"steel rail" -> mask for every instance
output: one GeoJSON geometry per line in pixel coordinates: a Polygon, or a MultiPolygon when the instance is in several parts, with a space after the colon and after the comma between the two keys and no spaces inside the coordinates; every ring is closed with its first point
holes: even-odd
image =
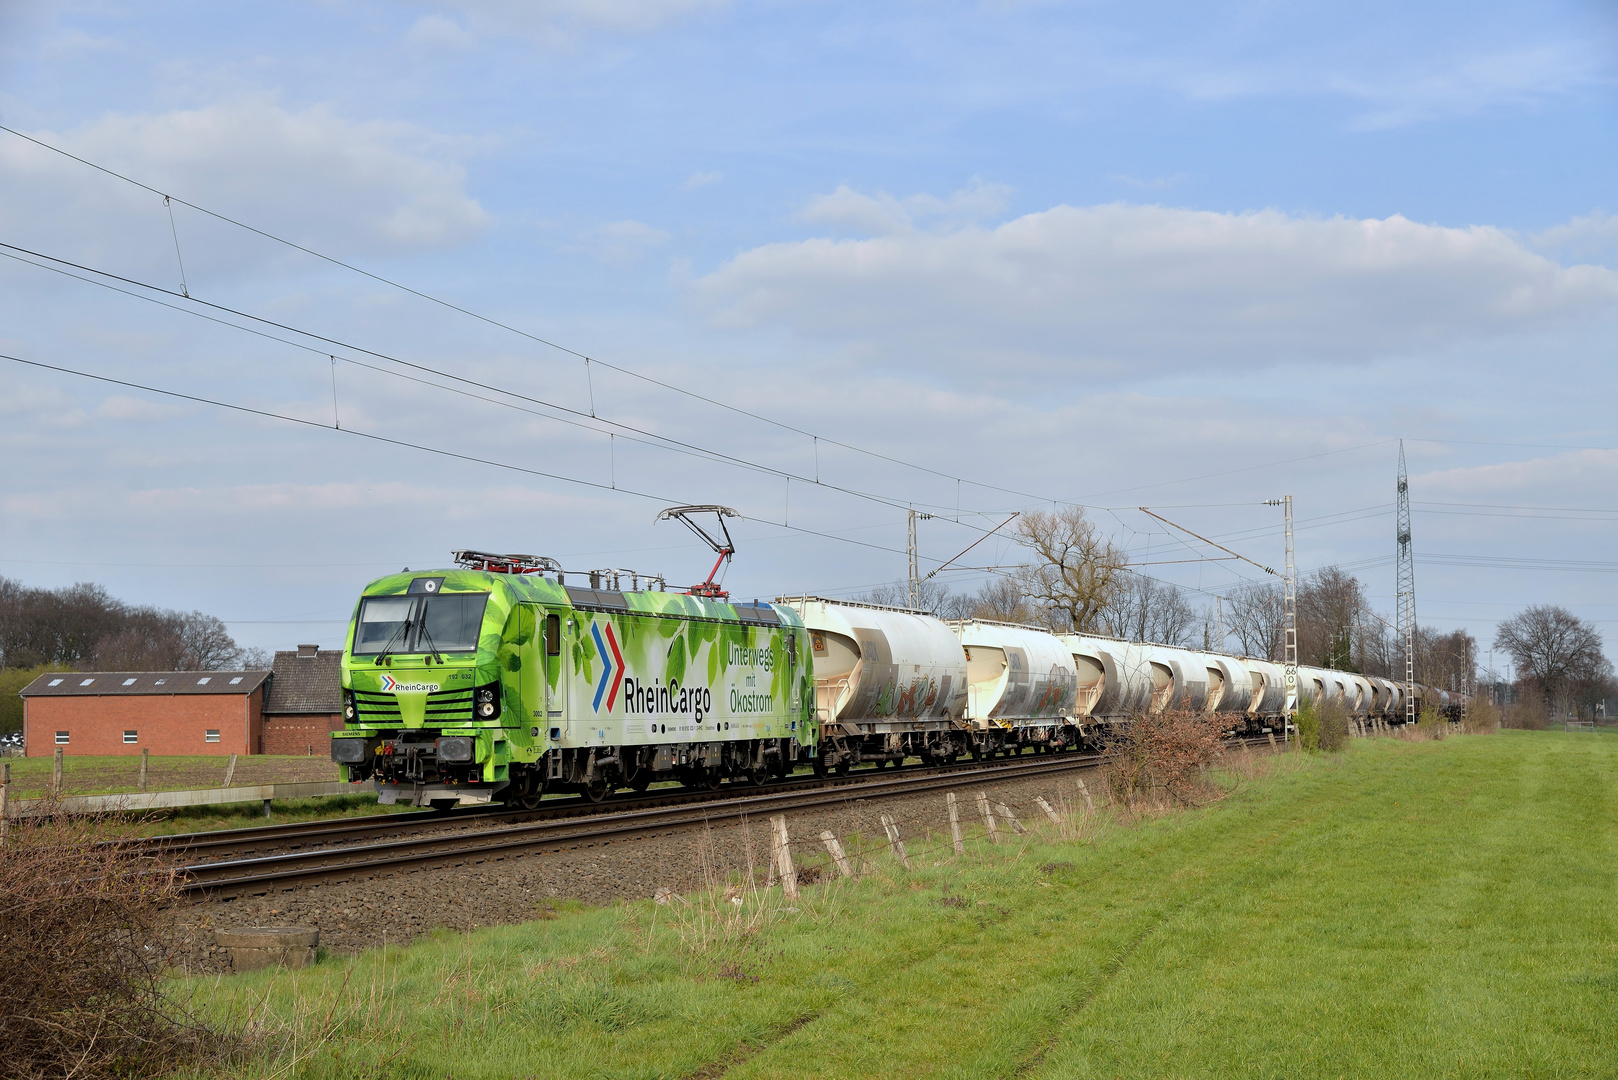
{"type": "Polygon", "coordinates": [[[479,832],[474,839],[463,835],[410,838],[369,845],[183,866],[185,891],[219,896],[263,892],[326,881],[352,879],[389,871],[499,861],[512,856],[596,846],[617,841],[670,834],[718,821],[807,809],[864,799],[901,797],[961,785],[974,785],[1097,767],[1098,755],[1052,755],[1001,765],[786,791],[669,807],[634,810],[588,818],[539,822],[479,832]]]}
{"type": "Polygon", "coordinates": [[[587,818],[620,811],[666,805],[698,804],[793,788],[864,784],[875,776],[902,775],[913,776],[975,768],[1004,768],[1020,759],[1020,755],[1004,759],[1000,765],[969,761],[952,764],[917,764],[900,767],[895,773],[872,769],[857,769],[847,774],[818,777],[806,773],[773,780],[757,785],[714,788],[668,788],[643,794],[618,794],[598,804],[579,796],[557,798],[530,811],[503,805],[455,811],[423,811],[315,821],[147,837],[120,842],[139,849],[173,853],[242,850],[299,846],[364,838],[386,832],[403,833],[479,825],[493,818],[515,823],[562,818],[587,818]]]}

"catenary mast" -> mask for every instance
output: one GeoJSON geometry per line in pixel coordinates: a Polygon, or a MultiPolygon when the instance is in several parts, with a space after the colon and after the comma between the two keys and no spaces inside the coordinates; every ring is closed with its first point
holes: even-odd
{"type": "Polygon", "coordinates": [[[1413,551],[1411,541],[1411,518],[1405,455],[1401,439],[1399,453],[1397,483],[1397,581],[1397,623],[1404,650],[1405,660],[1404,696],[1406,723],[1414,723],[1416,719],[1416,704],[1414,694],[1414,641],[1416,629],[1415,619],[1413,551]]]}

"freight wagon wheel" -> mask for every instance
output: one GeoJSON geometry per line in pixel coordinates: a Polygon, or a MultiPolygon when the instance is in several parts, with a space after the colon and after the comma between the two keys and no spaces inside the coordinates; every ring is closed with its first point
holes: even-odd
{"type": "Polygon", "coordinates": [[[847,776],[851,767],[851,763],[846,756],[838,761],[835,767],[835,771],[839,777],[847,776]]]}
{"type": "Polygon", "coordinates": [[[824,758],[821,756],[816,756],[811,762],[811,768],[813,773],[817,778],[824,779],[828,776],[829,770],[824,758]]]}

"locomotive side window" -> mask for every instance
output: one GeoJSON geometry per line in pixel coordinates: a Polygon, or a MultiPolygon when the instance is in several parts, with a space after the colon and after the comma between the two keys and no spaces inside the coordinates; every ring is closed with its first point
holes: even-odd
{"type": "Polygon", "coordinates": [[[557,614],[551,614],[546,617],[545,628],[545,652],[547,656],[559,656],[561,652],[561,642],[560,619],[557,614]]]}

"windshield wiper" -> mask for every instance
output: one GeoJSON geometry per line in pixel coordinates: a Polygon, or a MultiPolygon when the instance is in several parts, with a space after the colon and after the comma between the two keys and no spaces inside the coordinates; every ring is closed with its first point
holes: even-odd
{"type": "Polygon", "coordinates": [[[432,661],[441,664],[445,663],[431,636],[428,627],[426,609],[426,602],[424,602],[422,617],[420,621],[420,633],[426,640],[432,661]]]}
{"type": "MultiPolygon", "coordinates": [[[[374,662],[375,666],[382,666],[395,640],[399,638],[402,631],[407,635],[412,622],[408,613],[405,618],[396,629],[387,641],[374,662]]],[[[414,611],[414,602],[409,610],[414,611]]]]}

